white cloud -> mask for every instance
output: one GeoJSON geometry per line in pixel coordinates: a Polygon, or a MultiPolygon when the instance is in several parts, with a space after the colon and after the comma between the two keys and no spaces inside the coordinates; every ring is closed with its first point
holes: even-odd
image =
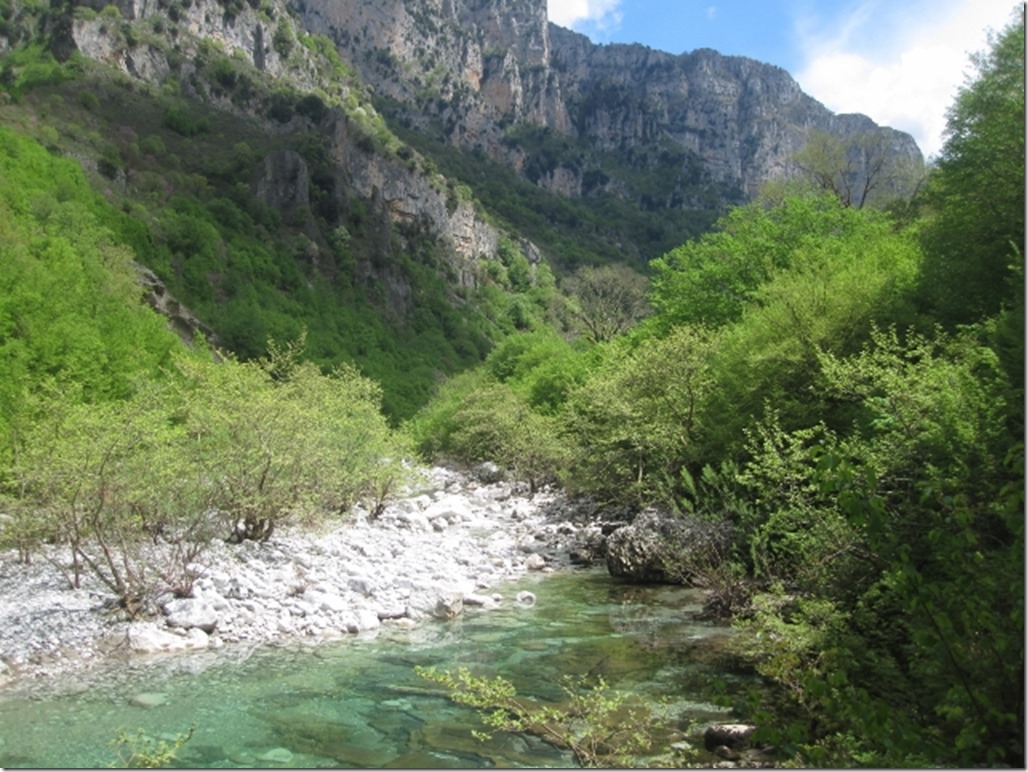
{"type": "Polygon", "coordinates": [[[563,27],[571,29],[578,29],[585,25],[592,29],[605,29],[620,23],[621,15],[617,10],[622,0],[549,0],[548,7],[548,14],[549,20],[563,27]]]}
{"type": "Polygon", "coordinates": [[[883,6],[869,0],[828,28],[810,17],[797,20],[796,28],[806,64],[800,67],[796,77],[803,89],[835,112],[861,112],[879,123],[911,133],[926,156],[936,155],[941,148],[946,112],[970,71],[970,55],[987,48],[987,30],[1001,30],[1010,20],[1014,6],[1010,0],[935,0],[931,2],[895,3],[883,6]]]}

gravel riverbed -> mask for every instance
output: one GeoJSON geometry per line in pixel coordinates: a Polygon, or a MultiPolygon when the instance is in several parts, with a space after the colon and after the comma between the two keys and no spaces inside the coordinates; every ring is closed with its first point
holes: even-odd
{"type": "Polygon", "coordinates": [[[572,556],[595,554],[603,539],[600,526],[579,522],[559,492],[544,489],[530,497],[522,486],[441,467],[425,469],[418,482],[374,519],[360,507],[343,519],[316,529],[281,528],[266,543],[216,541],[197,561],[191,598],[161,597],[159,614],[132,622],[114,605],[110,592],[86,573],[80,589],[71,589],[58,564],[71,560],[67,548],[54,547],[50,561],[38,554],[29,565],[19,563],[15,551],[0,551],[0,687],[77,671],[114,658],[179,651],[286,642],[293,639],[328,640],[352,634],[371,633],[385,625],[409,627],[466,613],[486,613],[505,604],[530,605],[536,601],[528,592],[515,597],[504,585],[529,571],[552,571],[570,567],[572,556]]]}

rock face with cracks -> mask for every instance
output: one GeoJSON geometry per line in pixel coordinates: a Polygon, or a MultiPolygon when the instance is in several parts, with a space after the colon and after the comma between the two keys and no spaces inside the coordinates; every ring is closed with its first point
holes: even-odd
{"type": "Polygon", "coordinates": [[[578,524],[559,493],[545,490],[530,497],[519,486],[506,482],[483,483],[453,470],[434,468],[404,497],[389,505],[376,519],[360,509],[315,531],[283,528],[267,543],[215,543],[191,568],[197,576],[191,598],[159,597],[160,614],[132,622],[116,609],[107,590],[87,577],[80,590],[70,589],[58,566],[68,558],[60,547],[26,565],[17,562],[16,551],[0,552],[0,684],[26,678],[62,674],[111,657],[279,642],[291,639],[327,639],[374,631],[383,625],[415,626],[508,605],[530,605],[534,598],[506,597],[502,586],[529,571],[550,571],[570,566],[569,554],[602,538],[599,526],[578,524]]]}

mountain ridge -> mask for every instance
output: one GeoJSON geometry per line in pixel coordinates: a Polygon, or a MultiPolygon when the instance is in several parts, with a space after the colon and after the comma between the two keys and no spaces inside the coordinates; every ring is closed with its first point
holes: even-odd
{"type": "Polygon", "coordinates": [[[752,60],[703,51],[675,56],[641,46],[600,46],[546,21],[545,4],[535,0],[389,0],[383,3],[267,0],[0,0],[0,68],[8,100],[0,110],[55,152],[78,159],[99,191],[126,214],[128,241],[168,293],[237,354],[260,357],[267,339],[293,339],[306,329],[312,356],[323,366],[354,360],[401,398],[389,406],[393,415],[409,415],[443,377],[475,363],[510,332],[551,326],[570,336],[574,326],[557,282],[583,265],[620,262],[644,272],[649,260],[704,232],[729,205],[746,201],[765,180],[786,172],[806,128],[878,132],[897,141],[895,152],[919,155],[912,139],[859,117],[833,116],[800,91],[787,72],[752,60]]]}
{"type": "Polygon", "coordinates": [[[308,30],[329,36],[372,89],[402,104],[397,117],[422,130],[441,127],[442,139],[532,174],[532,182],[572,198],[609,194],[634,199],[639,205],[669,208],[705,208],[712,198],[721,206],[741,203],[754,197],[765,182],[801,174],[793,159],[815,129],[848,142],[868,133],[879,133],[891,152],[920,165],[924,158],[910,135],[876,124],[861,114],[836,115],[805,93],[784,69],[746,57],[726,56],[707,48],[675,55],[638,44],[593,44],[587,37],[547,21],[545,0],[388,0],[384,3],[329,4],[318,0],[298,0],[290,5],[308,30]],[[512,128],[543,129],[587,145],[583,157],[540,163],[540,153],[511,137],[512,128]],[[662,202],[647,199],[617,166],[632,165],[625,155],[644,148],[643,168],[673,177],[673,184],[662,202]],[[410,67],[412,60],[434,66],[429,72],[410,67]]]}

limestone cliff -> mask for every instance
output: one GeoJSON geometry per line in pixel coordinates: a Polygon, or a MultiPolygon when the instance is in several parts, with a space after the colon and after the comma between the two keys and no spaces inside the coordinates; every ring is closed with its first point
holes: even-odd
{"type": "MultiPolygon", "coordinates": [[[[594,45],[586,37],[548,23],[544,0],[70,0],[67,29],[54,37],[58,47],[109,63],[133,79],[162,87],[172,84],[187,95],[228,112],[262,121],[271,136],[313,132],[327,139],[331,184],[326,193],[341,212],[354,197],[366,201],[384,229],[380,248],[387,259],[396,226],[442,244],[453,276],[464,286],[475,284],[477,260],[494,257],[503,235],[480,216],[465,188],[439,175],[433,163],[394,137],[383,118],[384,112],[404,126],[508,166],[536,186],[568,199],[614,197],[650,213],[672,210],[713,213],[751,198],[765,181],[797,175],[794,157],[815,130],[852,142],[871,133],[883,138],[890,154],[921,164],[921,154],[910,136],[876,125],[863,115],[835,115],[805,93],[785,70],[743,57],[728,57],[706,49],[674,55],[635,45],[594,45]],[[251,64],[273,84],[261,98],[240,87],[232,62],[251,64]],[[298,95],[279,116],[271,90],[283,88],[313,100],[298,110],[298,95]],[[309,33],[321,36],[341,59],[334,72],[325,72],[326,53],[309,33]]],[[[254,193],[272,207],[308,209],[313,178],[299,158],[273,154],[254,170],[254,193]]],[[[314,242],[324,245],[329,239],[311,219],[305,229],[314,242]]],[[[632,235],[625,230],[609,235],[618,250],[632,235]]],[[[864,173],[861,154],[854,152],[856,177],[864,173]]],[[[667,233],[664,241],[679,242],[691,234],[667,233]]],[[[523,243],[526,253],[538,260],[538,249],[523,243]]],[[[393,293],[402,312],[403,292],[393,293]]],[[[397,276],[382,277],[398,287],[397,276]]],[[[656,256],[643,249],[638,259],[656,256]]]]}
{"type": "MultiPolygon", "coordinates": [[[[479,217],[471,201],[455,195],[439,175],[431,173],[390,135],[358,82],[348,85],[327,81],[310,52],[298,43],[281,44],[294,34],[294,21],[280,0],[269,0],[262,7],[245,3],[230,5],[228,0],[116,0],[122,21],[110,13],[76,15],[70,31],[70,46],[89,58],[105,61],[131,77],[157,86],[171,81],[193,97],[232,113],[264,120],[267,131],[282,134],[315,131],[327,138],[332,167],[332,194],[341,206],[351,198],[366,200],[386,232],[381,245],[383,256],[376,273],[392,286],[391,305],[402,314],[410,289],[388,266],[392,225],[412,226],[442,245],[460,285],[471,286],[477,281],[476,260],[495,257],[501,234],[479,217]],[[241,99],[207,78],[197,77],[198,62],[212,51],[245,61],[298,92],[320,94],[317,115],[291,114],[284,122],[267,118],[267,106],[255,98],[241,99]],[[381,134],[394,147],[382,147],[374,132],[381,134]]],[[[282,211],[304,210],[310,203],[311,174],[297,153],[282,151],[266,156],[254,171],[252,186],[255,195],[266,204],[282,211]]],[[[327,241],[311,219],[306,229],[315,241],[327,241]]],[[[374,13],[372,3],[363,12],[374,13]]],[[[351,5],[331,3],[329,8],[351,5]]]]}
{"type": "Polygon", "coordinates": [[[544,0],[295,0],[292,7],[309,30],[329,35],[377,94],[395,101],[404,121],[423,128],[441,126],[447,140],[461,147],[477,149],[527,172],[535,183],[570,197],[608,192],[637,199],[641,206],[696,207],[711,195],[732,203],[749,199],[766,180],[796,175],[792,158],[815,129],[848,140],[868,132],[880,132],[894,154],[921,164],[921,154],[910,135],[876,126],[864,116],[838,116],[804,93],[785,70],[747,58],[723,56],[709,49],[674,56],[639,45],[594,45],[586,37],[547,22],[544,0]],[[580,152],[574,162],[533,157],[534,147],[518,141],[517,130],[526,126],[550,131],[575,141],[580,152]],[[639,171],[674,177],[662,201],[645,200],[629,179],[639,171]]]}

